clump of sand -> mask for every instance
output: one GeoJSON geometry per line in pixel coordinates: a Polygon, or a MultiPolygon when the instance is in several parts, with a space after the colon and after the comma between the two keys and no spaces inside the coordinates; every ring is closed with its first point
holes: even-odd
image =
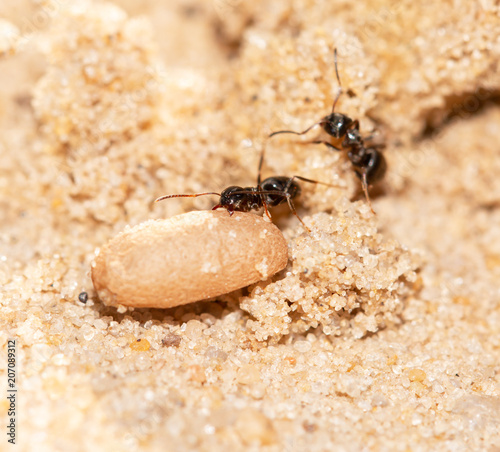
{"type": "Polygon", "coordinates": [[[270,284],[260,284],[252,289],[250,296],[243,298],[241,302],[242,309],[249,312],[257,321],[249,320],[247,325],[261,340],[271,338],[278,339],[289,333],[302,333],[319,326],[326,335],[350,335],[359,338],[389,325],[393,326],[399,323],[405,299],[418,292],[417,275],[418,259],[394,240],[388,240],[376,230],[376,221],[366,205],[354,205],[343,198],[336,202],[336,215],[320,213],[307,218],[306,222],[312,230],[311,234],[304,233],[293,237],[290,243],[290,261],[283,278],[270,284]]]}

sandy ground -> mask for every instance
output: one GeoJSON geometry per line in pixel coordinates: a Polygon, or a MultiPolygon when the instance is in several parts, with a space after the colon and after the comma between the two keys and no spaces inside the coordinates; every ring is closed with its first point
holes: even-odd
{"type": "MultiPolygon", "coordinates": [[[[438,2],[249,1],[245,0],[115,2],[54,0],[39,2],[23,1],[0,5],[0,342],[2,346],[0,412],[3,426],[11,425],[8,370],[9,345],[15,340],[15,436],[5,427],[0,450],[81,451],[261,451],[460,451],[500,451],[500,225],[500,151],[497,138],[500,121],[500,8],[495,1],[446,2],[446,15],[438,2]],[[213,206],[217,199],[206,197],[152,203],[161,194],[219,191],[229,185],[254,186],[261,147],[266,146],[265,175],[298,175],[335,184],[338,188],[303,183],[297,210],[312,232],[308,233],[286,207],[273,211],[273,218],[289,242],[288,268],[266,281],[218,298],[169,309],[124,309],[105,306],[96,296],[89,270],[99,248],[128,225],[213,206]],[[370,189],[376,216],[371,214],[345,152],[334,152],[287,134],[265,141],[271,130],[302,130],[329,113],[338,88],[332,49],[338,48],[338,69],[344,90],[335,109],[360,121],[361,132],[382,145],[389,168],[383,181],[370,189]],[[85,304],[78,297],[84,290],[89,295],[85,304]]],[[[319,136],[316,129],[303,140],[319,136]]]]}

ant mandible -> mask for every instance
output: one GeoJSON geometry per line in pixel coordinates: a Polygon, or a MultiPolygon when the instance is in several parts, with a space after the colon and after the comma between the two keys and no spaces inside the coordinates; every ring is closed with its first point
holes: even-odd
{"type": "Polygon", "coordinates": [[[219,202],[211,209],[225,208],[228,212],[230,216],[236,211],[241,212],[248,212],[252,210],[257,210],[263,207],[267,216],[272,219],[267,207],[274,207],[284,203],[286,201],[291,211],[299,220],[307,231],[310,232],[310,230],[298,215],[292,200],[298,197],[302,191],[296,180],[297,179],[311,183],[337,187],[334,185],[317,181],[296,175],[291,177],[281,176],[277,176],[266,178],[261,183],[261,173],[264,157],[264,148],[260,157],[256,187],[229,186],[220,193],[210,192],[191,194],[178,194],[161,196],[154,201],[158,202],[165,199],[183,197],[197,197],[207,195],[216,195],[220,197],[219,202]]]}
{"type": "Polygon", "coordinates": [[[305,142],[301,144],[324,144],[330,148],[340,151],[347,150],[347,156],[354,168],[356,175],[361,179],[362,187],[364,194],[372,212],[375,213],[372,207],[368,192],[368,186],[383,178],[387,167],[385,158],[381,152],[377,150],[376,146],[366,147],[360,132],[359,120],[354,120],[342,113],[335,112],[335,108],[338,100],[342,92],[342,88],[338,71],[337,62],[337,50],[335,47],[334,54],[335,72],[339,87],[333,104],[331,113],[301,132],[297,132],[288,130],[277,131],[270,134],[269,138],[279,134],[289,133],[299,135],[303,135],[319,124],[326,133],[336,139],[342,140],[340,148],[327,141],[323,140],[314,140],[305,142]]]}

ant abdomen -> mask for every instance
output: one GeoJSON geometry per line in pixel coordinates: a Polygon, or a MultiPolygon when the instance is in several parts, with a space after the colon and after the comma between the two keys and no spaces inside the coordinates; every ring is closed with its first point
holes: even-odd
{"type": "Polygon", "coordinates": [[[349,157],[355,169],[355,171],[358,177],[363,180],[365,177],[368,184],[372,184],[380,180],[384,177],[387,168],[387,164],[383,154],[374,148],[369,148],[360,153],[354,154],[349,157]]]}

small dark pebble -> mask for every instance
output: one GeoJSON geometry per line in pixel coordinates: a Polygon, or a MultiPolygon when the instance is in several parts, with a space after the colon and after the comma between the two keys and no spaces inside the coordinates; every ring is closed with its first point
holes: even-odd
{"type": "Polygon", "coordinates": [[[80,302],[85,304],[88,300],[88,296],[87,292],[81,292],[78,297],[78,298],[80,302]]]}
{"type": "Polygon", "coordinates": [[[180,345],[181,341],[181,337],[175,334],[167,334],[162,340],[162,344],[165,346],[170,346],[177,347],[180,345]]]}
{"type": "Polygon", "coordinates": [[[317,429],[317,428],[316,424],[308,422],[309,421],[304,421],[302,425],[303,425],[304,430],[308,433],[314,433],[317,429]]]}

